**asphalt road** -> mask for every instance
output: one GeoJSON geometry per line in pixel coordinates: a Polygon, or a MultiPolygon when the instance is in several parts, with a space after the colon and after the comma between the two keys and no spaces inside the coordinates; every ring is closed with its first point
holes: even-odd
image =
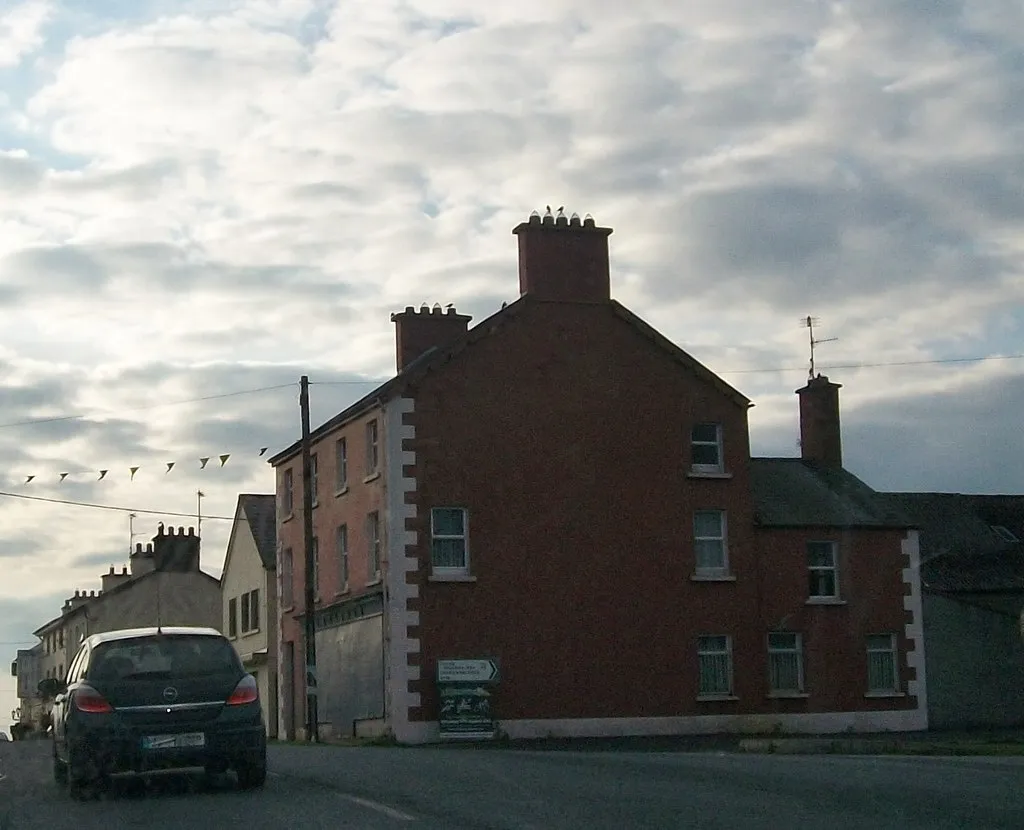
{"type": "Polygon", "coordinates": [[[92,802],[73,802],[50,780],[49,745],[44,742],[0,743],[0,830],[69,827],[84,830],[219,828],[273,829],[356,828],[388,830],[446,828],[481,830],[670,828],[676,830],[816,829],[913,830],[1024,828],[1024,758],[971,758],[751,755],[714,752],[578,752],[417,748],[413,749],[276,746],[270,750],[270,777],[263,791],[240,792],[229,778],[211,785],[180,778],[165,779],[154,789],[124,785],[92,802]]]}

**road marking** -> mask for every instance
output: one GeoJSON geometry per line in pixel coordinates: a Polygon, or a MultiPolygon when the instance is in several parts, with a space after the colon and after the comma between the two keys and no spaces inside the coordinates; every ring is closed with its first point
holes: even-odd
{"type": "Polygon", "coordinates": [[[400,821],[414,821],[415,817],[402,811],[384,804],[368,799],[352,795],[344,794],[339,794],[339,797],[358,805],[378,812],[400,821]]]}

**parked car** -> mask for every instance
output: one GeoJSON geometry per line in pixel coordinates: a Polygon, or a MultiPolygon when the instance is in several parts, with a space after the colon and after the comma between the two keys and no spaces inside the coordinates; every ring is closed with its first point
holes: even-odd
{"type": "Polygon", "coordinates": [[[53,772],[56,783],[66,787],[71,797],[80,798],[88,786],[120,775],[139,775],[201,768],[210,775],[234,770],[243,789],[263,786],[266,776],[266,731],[255,677],[246,673],[231,642],[214,628],[166,627],[122,630],[92,635],[83,641],[64,682],[51,678],[40,682],[40,693],[53,695],[53,772]]]}

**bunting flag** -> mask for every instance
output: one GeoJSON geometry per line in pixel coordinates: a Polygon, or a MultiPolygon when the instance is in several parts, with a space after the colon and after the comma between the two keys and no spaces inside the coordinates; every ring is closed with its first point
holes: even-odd
{"type": "MultiPolygon", "coordinates": [[[[74,480],[79,477],[92,475],[97,477],[95,481],[109,480],[117,478],[117,474],[111,474],[113,467],[108,467],[104,469],[82,469],[76,472],[66,471],[57,473],[59,483],[63,483],[67,480],[74,480]]],[[[241,454],[237,452],[225,452],[217,455],[204,456],[198,458],[201,470],[206,470],[210,461],[215,457],[219,460],[219,468],[224,468],[230,459],[241,454]]],[[[23,486],[31,484],[38,486],[49,477],[45,474],[41,475],[37,474],[25,474],[23,486]]],[[[124,468],[128,472],[130,481],[134,481],[140,471],[144,471],[144,465],[135,464],[124,468]]],[[[179,465],[178,461],[165,462],[165,475],[170,473],[179,465]]],[[[264,457],[270,448],[261,446],[258,450],[258,457],[264,457]]]]}

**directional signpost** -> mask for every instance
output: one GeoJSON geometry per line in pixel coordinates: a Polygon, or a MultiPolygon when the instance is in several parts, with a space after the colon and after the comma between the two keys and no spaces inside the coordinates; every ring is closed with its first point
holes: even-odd
{"type": "Polygon", "coordinates": [[[494,688],[498,680],[498,666],[495,660],[486,659],[438,660],[437,665],[437,677],[441,708],[439,723],[441,738],[470,739],[494,738],[496,732],[496,724],[493,716],[491,701],[494,688]]]}

